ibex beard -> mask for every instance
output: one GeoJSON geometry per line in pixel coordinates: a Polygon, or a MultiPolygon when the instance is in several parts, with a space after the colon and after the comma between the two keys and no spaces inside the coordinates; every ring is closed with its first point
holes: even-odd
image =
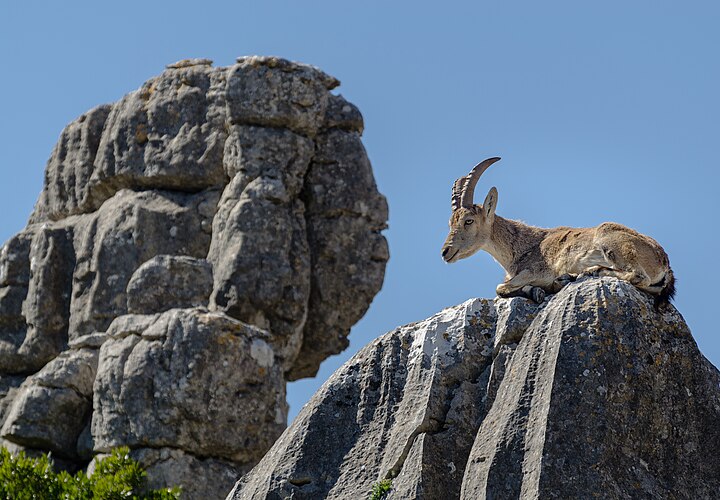
{"type": "Polygon", "coordinates": [[[666,252],[655,240],[623,225],[607,222],[591,228],[560,227],[549,229],[534,227],[515,220],[503,218],[495,213],[498,197],[497,189],[492,186],[481,206],[473,203],[475,186],[483,172],[500,158],[488,158],[475,166],[469,174],[456,180],[452,190],[452,214],[449,222],[450,230],[442,250],[442,258],[449,264],[468,257],[480,250],[490,253],[506,272],[505,281],[495,288],[499,297],[523,296],[542,303],[547,293],[555,293],[581,275],[612,276],[629,282],[638,288],[654,296],[656,308],[669,302],[675,294],[675,281],[666,252]]]}

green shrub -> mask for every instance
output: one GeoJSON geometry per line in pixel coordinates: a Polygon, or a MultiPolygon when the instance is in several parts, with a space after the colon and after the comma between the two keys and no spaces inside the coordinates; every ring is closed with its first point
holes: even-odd
{"type": "Polygon", "coordinates": [[[24,453],[14,456],[4,448],[0,448],[0,500],[110,500],[121,499],[174,500],[180,497],[179,488],[158,490],[139,493],[145,482],[146,472],[140,468],[139,464],[129,457],[129,448],[123,447],[113,451],[111,455],[97,462],[94,473],[89,477],[81,471],[74,475],[63,471],[55,473],[47,455],[36,459],[26,457],[24,453]]]}
{"type": "Polygon", "coordinates": [[[392,479],[385,479],[373,484],[371,492],[370,500],[384,500],[392,489],[392,479]]]}

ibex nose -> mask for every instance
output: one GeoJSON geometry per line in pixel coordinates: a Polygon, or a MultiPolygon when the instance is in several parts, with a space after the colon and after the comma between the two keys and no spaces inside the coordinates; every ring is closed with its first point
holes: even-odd
{"type": "Polygon", "coordinates": [[[449,246],[448,248],[447,246],[443,248],[442,253],[442,257],[445,258],[449,250],[449,246]]]}

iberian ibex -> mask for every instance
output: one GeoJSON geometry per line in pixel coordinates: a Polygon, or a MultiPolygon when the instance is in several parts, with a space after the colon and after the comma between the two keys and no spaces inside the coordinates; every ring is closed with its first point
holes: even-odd
{"type": "Polygon", "coordinates": [[[675,292],[675,280],[665,251],[655,240],[619,224],[607,222],[591,228],[560,227],[547,229],[529,226],[521,222],[501,217],[495,213],[498,195],[497,189],[492,186],[482,205],[473,204],[474,190],[479,178],[488,167],[501,158],[488,159],[476,165],[468,175],[455,181],[452,191],[452,211],[449,234],[442,249],[442,257],[446,262],[451,263],[470,256],[480,250],[486,250],[506,271],[506,280],[497,286],[496,291],[499,297],[525,296],[541,303],[547,293],[555,293],[568,283],[581,275],[612,276],[628,281],[640,289],[653,295],[656,307],[671,300],[675,292]]]}

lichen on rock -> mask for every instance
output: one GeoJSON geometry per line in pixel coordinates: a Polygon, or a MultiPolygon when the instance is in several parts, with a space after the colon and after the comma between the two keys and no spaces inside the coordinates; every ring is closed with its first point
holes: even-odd
{"type": "Polygon", "coordinates": [[[337,499],[366,496],[378,481],[393,477],[390,499],[588,498],[597,493],[604,498],[714,498],[720,490],[720,425],[720,372],[701,355],[681,315],[671,306],[657,312],[650,298],[628,283],[613,278],[592,278],[572,283],[539,306],[524,299],[473,299],[421,321],[389,332],[361,350],[324,384],[259,464],[237,484],[228,499],[239,500],[264,498],[337,499]]]}
{"type": "Polygon", "coordinates": [[[208,59],[189,59],[168,65],[165,71],[119,101],[92,109],[64,128],[47,164],[44,186],[27,227],[1,247],[0,268],[0,441],[9,446],[31,452],[50,451],[68,468],[84,466],[94,454],[107,452],[112,446],[129,445],[148,468],[154,488],[176,479],[185,483],[188,499],[229,490],[236,478],[254,465],[286,426],[285,382],[314,375],[323,360],[345,348],[350,327],[362,316],[382,284],[388,253],[382,230],[387,226],[387,204],[377,188],[361,139],[363,119],[356,107],[331,91],[340,83],[316,68],[277,57],[242,57],[231,67],[214,67],[208,59]],[[213,483],[213,489],[203,492],[191,481],[213,483]],[[64,414],[67,421],[53,426],[64,414]]]}

